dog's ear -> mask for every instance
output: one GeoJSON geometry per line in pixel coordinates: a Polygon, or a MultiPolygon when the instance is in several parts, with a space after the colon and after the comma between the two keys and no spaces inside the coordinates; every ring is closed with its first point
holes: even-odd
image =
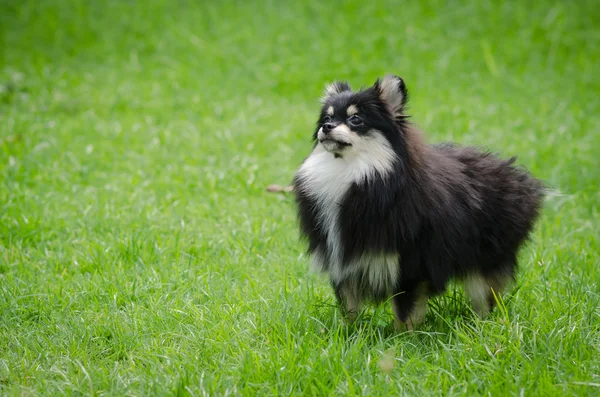
{"type": "Polygon", "coordinates": [[[402,78],[394,75],[385,75],[382,79],[378,79],[373,86],[380,98],[387,106],[391,114],[395,117],[402,116],[405,105],[408,99],[408,92],[402,78]]]}
{"type": "Polygon", "coordinates": [[[350,86],[347,82],[337,81],[327,85],[325,89],[324,94],[321,101],[325,103],[330,97],[346,91],[351,91],[351,87],[350,86]]]}

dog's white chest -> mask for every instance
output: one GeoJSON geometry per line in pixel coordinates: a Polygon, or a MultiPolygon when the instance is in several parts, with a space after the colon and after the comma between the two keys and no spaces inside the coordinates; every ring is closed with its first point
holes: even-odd
{"type": "Polygon", "coordinates": [[[300,167],[299,174],[303,181],[303,189],[316,203],[319,224],[327,233],[327,253],[322,253],[313,257],[313,264],[315,268],[320,270],[325,267],[323,262],[327,261],[332,265],[341,261],[342,246],[340,241],[339,222],[340,207],[349,188],[356,178],[351,169],[353,165],[340,158],[336,158],[330,153],[321,150],[317,147],[311,156],[300,167]]]}
{"type": "Polygon", "coordinates": [[[336,158],[318,146],[300,168],[298,173],[303,181],[303,189],[316,203],[318,210],[318,221],[320,225],[327,233],[327,247],[326,252],[314,252],[312,259],[312,266],[314,270],[319,271],[328,270],[331,278],[334,282],[340,282],[352,276],[361,274],[368,279],[373,288],[379,289],[394,283],[398,276],[398,255],[379,253],[365,253],[359,258],[354,259],[351,263],[342,263],[343,243],[341,238],[339,222],[340,208],[347,193],[352,184],[361,182],[375,174],[373,167],[359,158],[336,158]]]}

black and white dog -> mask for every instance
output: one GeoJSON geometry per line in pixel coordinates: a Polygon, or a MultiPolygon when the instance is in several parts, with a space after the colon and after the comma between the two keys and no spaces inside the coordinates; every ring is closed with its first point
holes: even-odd
{"type": "Polygon", "coordinates": [[[293,182],[302,236],[307,237],[313,268],[328,273],[337,298],[348,316],[354,319],[363,301],[381,302],[391,299],[397,327],[404,323],[410,330],[423,319],[429,297],[444,291],[449,281],[454,278],[462,281],[476,312],[484,316],[495,303],[494,293],[499,293],[515,276],[518,249],[527,239],[541,208],[544,192],[543,184],[513,164],[515,159],[502,160],[489,153],[450,144],[426,145],[419,131],[408,122],[404,110],[407,99],[407,90],[401,77],[388,75],[367,89],[356,92],[345,82],[336,82],[327,87],[314,136],[315,148],[298,169],[293,182]]]}

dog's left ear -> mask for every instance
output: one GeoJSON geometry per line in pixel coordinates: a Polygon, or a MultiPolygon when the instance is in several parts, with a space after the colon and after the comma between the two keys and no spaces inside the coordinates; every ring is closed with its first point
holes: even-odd
{"type": "Polygon", "coordinates": [[[387,105],[390,112],[394,117],[402,116],[404,108],[408,98],[408,92],[402,78],[394,75],[385,75],[382,79],[378,79],[375,83],[373,87],[378,93],[381,100],[387,105]]]}
{"type": "Polygon", "coordinates": [[[346,91],[351,91],[351,87],[347,82],[343,81],[336,81],[326,86],[324,94],[322,98],[321,97],[321,102],[324,103],[331,97],[346,91]]]}

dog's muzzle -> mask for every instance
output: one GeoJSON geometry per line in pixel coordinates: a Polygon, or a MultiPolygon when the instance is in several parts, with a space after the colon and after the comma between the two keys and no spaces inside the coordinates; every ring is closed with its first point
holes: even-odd
{"type": "Polygon", "coordinates": [[[339,152],[348,147],[353,145],[348,141],[348,136],[350,132],[347,126],[343,125],[332,126],[331,123],[326,123],[318,132],[317,137],[324,149],[330,152],[339,152]]]}

